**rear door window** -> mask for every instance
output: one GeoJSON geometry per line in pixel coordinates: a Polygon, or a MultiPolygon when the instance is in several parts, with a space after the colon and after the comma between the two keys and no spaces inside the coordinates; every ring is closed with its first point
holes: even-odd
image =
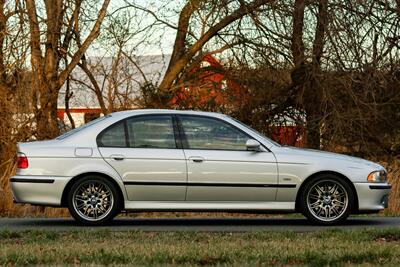
{"type": "Polygon", "coordinates": [[[126,123],[127,123],[128,138],[129,146],[133,148],[152,148],[171,149],[175,149],[176,145],[174,133],[173,121],[171,116],[159,115],[160,116],[154,115],[156,116],[145,116],[136,118],[128,119],[126,123]]]}

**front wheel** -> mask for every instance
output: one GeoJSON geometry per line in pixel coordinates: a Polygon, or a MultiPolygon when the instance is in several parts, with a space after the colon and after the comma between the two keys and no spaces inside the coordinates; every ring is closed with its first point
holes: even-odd
{"type": "Polygon", "coordinates": [[[72,216],[79,222],[88,225],[100,225],[110,221],[119,213],[119,205],[120,201],[118,192],[113,183],[101,176],[90,176],[80,179],[72,185],[71,189],[68,194],[68,208],[72,216]]]}
{"type": "Polygon", "coordinates": [[[323,225],[330,225],[337,224],[345,220],[350,214],[353,207],[354,199],[354,195],[352,190],[348,183],[339,177],[328,174],[320,176],[314,178],[307,183],[301,193],[300,202],[303,215],[315,223],[323,225]]]}

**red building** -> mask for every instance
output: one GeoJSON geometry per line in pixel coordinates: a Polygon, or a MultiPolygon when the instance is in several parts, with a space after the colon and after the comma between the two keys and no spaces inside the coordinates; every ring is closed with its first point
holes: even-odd
{"type": "MultiPolygon", "coordinates": [[[[230,80],[225,77],[225,70],[223,65],[211,55],[206,55],[201,63],[193,68],[190,72],[192,80],[188,85],[181,88],[176,97],[173,98],[171,102],[172,106],[188,108],[199,108],[207,106],[209,104],[215,107],[223,106],[229,109],[229,107],[235,108],[239,105],[244,105],[248,97],[245,89],[239,84],[234,81],[230,80]]],[[[303,126],[289,125],[284,126],[271,126],[272,130],[272,138],[281,144],[302,147],[305,145],[305,130],[303,126]]]]}
{"type": "Polygon", "coordinates": [[[172,106],[176,106],[188,108],[204,107],[209,104],[217,106],[234,107],[241,104],[247,97],[245,90],[237,83],[225,77],[225,69],[221,63],[211,55],[205,55],[202,61],[189,72],[187,85],[182,87],[175,97],[171,101],[172,106]]]}

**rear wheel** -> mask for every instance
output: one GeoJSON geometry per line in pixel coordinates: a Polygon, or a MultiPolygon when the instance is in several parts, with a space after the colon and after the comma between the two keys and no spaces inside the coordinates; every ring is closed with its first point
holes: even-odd
{"type": "Polygon", "coordinates": [[[68,194],[68,208],[71,214],[78,222],[89,225],[99,225],[110,221],[119,213],[120,209],[119,210],[120,197],[114,184],[105,178],[100,176],[88,176],[78,180],[78,181],[73,184],[68,194]]]}
{"type": "Polygon", "coordinates": [[[345,220],[350,215],[354,202],[354,195],[352,190],[348,183],[338,176],[330,174],[324,174],[326,175],[321,175],[314,178],[307,183],[301,193],[300,202],[303,215],[315,223],[326,225],[330,225],[337,224],[345,220]]]}

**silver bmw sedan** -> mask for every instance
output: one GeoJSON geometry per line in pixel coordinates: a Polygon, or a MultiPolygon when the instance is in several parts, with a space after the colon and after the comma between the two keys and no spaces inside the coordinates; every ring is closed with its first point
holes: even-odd
{"type": "Polygon", "coordinates": [[[143,211],[213,211],[266,213],[271,212],[300,212],[314,223],[329,225],[340,223],[353,213],[366,213],[377,212],[387,207],[391,185],[387,181],[387,172],[381,165],[366,160],[333,153],[282,146],[274,142],[258,132],[228,116],[216,113],[167,110],[135,110],[110,114],[60,136],[54,140],[18,143],[18,167],[16,175],[10,178],[15,202],[49,206],[68,207],[71,214],[78,222],[90,225],[99,225],[108,222],[123,210],[138,212],[143,211]]]}

